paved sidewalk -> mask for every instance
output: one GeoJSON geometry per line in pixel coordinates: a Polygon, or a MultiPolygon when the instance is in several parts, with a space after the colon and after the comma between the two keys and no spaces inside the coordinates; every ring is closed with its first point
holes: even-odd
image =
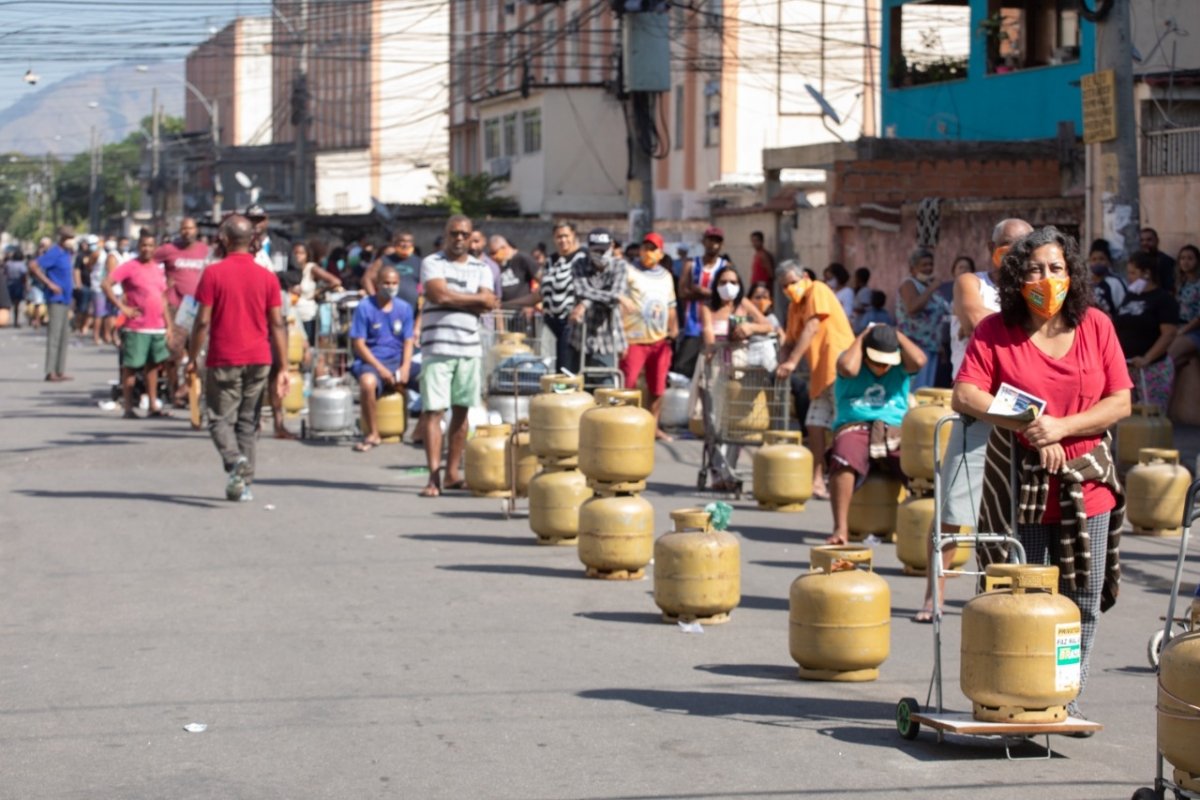
{"type": "MultiPolygon", "coordinates": [[[[573,549],[538,547],[523,516],[505,520],[496,501],[451,494],[436,501],[418,499],[423,455],[405,444],[358,454],[343,446],[263,440],[253,504],[226,503],[219,460],[206,435],[190,431],[185,419],[125,421],[96,407],[117,367],[115,352],[81,345],[69,351],[70,384],[41,382],[42,339],[28,331],[0,330],[0,474],[6,511],[0,530],[0,708],[5,756],[0,798],[730,798],[908,796],[927,798],[1127,798],[1153,777],[1155,679],[1144,657],[1146,642],[1163,612],[1177,541],[1125,538],[1122,600],[1102,621],[1084,710],[1108,728],[1090,741],[1055,737],[1053,760],[1011,763],[995,742],[965,739],[901,741],[891,719],[901,696],[926,697],[932,653],[930,628],[907,621],[920,604],[923,581],[903,576],[891,545],[876,548],[877,567],[893,591],[892,653],[876,683],[853,684],[799,682],[787,648],[787,589],[830,528],[829,505],[813,502],[802,515],[771,514],[737,502],[732,523],[742,540],[743,598],[730,623],[695,636],[661,623],[650,595],[653,583],[587,581],[573,549]],[[204,733],[184,732],[194,722],[208,724],[204,733]]],[[[671,509],[692,504],[699,449],[695,441],[660,445],[649,494],[663,532],[671,509]]],[[[958,710],[967,706],[957,688],[959,609],[971,586],[952,580],[945,649],[948,703],[958,710]]],[[[1193,456],[1200,438],[1189,432],[1184,449],[1193,456]]],[[[1200,567],[1192,562],[1185,583],[1200,581],[1200,567]]]]}

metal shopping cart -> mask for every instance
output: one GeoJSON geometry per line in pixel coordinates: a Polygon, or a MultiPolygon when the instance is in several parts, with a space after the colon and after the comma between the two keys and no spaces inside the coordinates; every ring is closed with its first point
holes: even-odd
{"type": "Polygon", "coordinates": [[[489,412],[498,413],[503,422],[514,425],[522,419],[528,419],[529,397],[539,391],[540,376],[549,373],[554,351],[553,339],[547,337],[541,313],[531,310],[495,310],[482,316],[480,328],[483,349],[482,374],[484,381],[485,404],[489,412]]]}
{"type": "Polygon", "coordinates": [[[357,292],[351,291],[325,292],[318,305],[316,340],[313,350],[315,364],[320,366],[324,374],[340,378],[347,373],[354,358],[349,337],[349,333],[354,313],[362,298],[357,292]]]}
{"type": "Polygon", "coordinates": [[[697,489],[708,489],[740,498],[744,483],[752,476],[749,470],[737,470],[741,447],[761,445],[764,433],[769,430],[782,430],[788,427],[790,407],[790,389],[788,381],[776,379],[777,355],[773,338],[760,341],[718,343],[706,352],[696,370],[696,391],[701,406],[704,431],[704,445],[701,465],[697,478],[697,489]]]}

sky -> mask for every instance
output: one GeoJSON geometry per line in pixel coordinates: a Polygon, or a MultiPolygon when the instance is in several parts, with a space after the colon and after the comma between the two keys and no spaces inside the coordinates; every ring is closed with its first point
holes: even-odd
{"type": "Polygon", "coordinates": [[[193,48],[236,17],[270,14],[271,2],[264,0],[131,0],[100,2],[93,0],[0,0],[0,109],[4,109],[31,92],[76,73],[102,69],[115,63],[149,64],[162,60],[181,60],[193,48]],[[23,78],[29,69],[40,77],[36,87],[30,86],[23,78]]]}

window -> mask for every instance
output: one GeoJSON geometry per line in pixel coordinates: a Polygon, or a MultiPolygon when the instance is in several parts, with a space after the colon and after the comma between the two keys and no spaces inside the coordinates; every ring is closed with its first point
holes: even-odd
{"type": "Polygon", "coordinates": [[[1080,37],[1080,24],[1077,4],[1068,0],[989,0],[987,17],[979,25],[979,31],[985,39],[987,74],[1001,74],[1027,68],[1049,66],[1079,61],[1080,37]]]}
{"type": "Polygon", "coordinates": [[[710,147],[720,145],[720,101],[719,86],[717,81],[707,81],[704,88],[705,100],[704,126],[705,132],[705,146],[710,147]]]}
{"type": "Polygon", "coordinates": [[[966,78],[971,36],[970,19],[970,8],[967,0],[935,0],[927,3],[909,3],[891,8],[889,45],[891,54],[889,69],[889,84],[893,89],[962,79],[966,78]]]}
{"type": "Polygon", "coordinates": [[[570,19],[565,33],[566,59],[565,66],[566,70],[575,69],[583,69],[584,65],[581,61],[579,44],[581,23],[580,16],[577,12],[570,19]]]}
{"type": "Polygon", "coordinates": [[[517,154],[517,114],[514,112],[505,115],[503,118],[503,154],[506,156],[512,156],[517,154]]]}
{"type": "Polygon", "coordinates": [[[500,141],[500,122],[499,118],[494,118],[484,121],[484,157],[486,161],[501,156],[500,141]]]}
{"type": "Polygon", "coordinates": [[[541,126],[540,109],[530,109],[522,112],[523,144],[523,152],[527,154],[541,152],[541,126]]]}
{"type": "Polygon", "coordinates": [[[679,150],[683,149],[686,132],[685,127],[684,98],[684,85],[676,85],[674,95],[675,101],[674,118],[675,122],[674,129],[674,149],[679,150]]]}
{"type": "Polygon", "coordinates": [[[558,59],[557,55],[559,38],[555,21],[551,19],[547,19],[544,24],[544,37],[540,60],[543,66],[543,73],[541,77],[544,81],[557,81],[558,59]]]}

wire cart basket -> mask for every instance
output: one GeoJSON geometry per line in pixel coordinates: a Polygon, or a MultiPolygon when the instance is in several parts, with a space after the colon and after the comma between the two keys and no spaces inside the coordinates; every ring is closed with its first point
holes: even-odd
{"type": "Polygon", "coordinates": [[[313,351],[315,364],[323,365],[324,373],[339,378],[346,374],[353,359],[349,334],[354,312],[361,300],[357,292],[345,291],[336,293],[328,292],[318,306],[316,339],[313,351]]]}

